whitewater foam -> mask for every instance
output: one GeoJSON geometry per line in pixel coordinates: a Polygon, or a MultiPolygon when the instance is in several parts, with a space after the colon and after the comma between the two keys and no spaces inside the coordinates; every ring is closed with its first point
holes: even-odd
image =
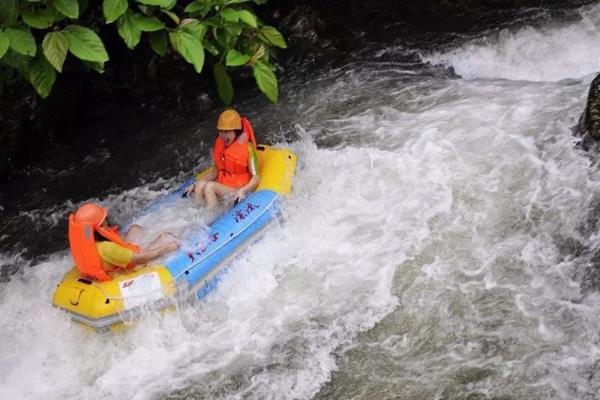
{"type": "Polygon", "coordinates": [[[527,26],[519,29],[505,29],[470,41],[454,49],[431,53],[422,53],[421,57],[426,62],[452,67],[456,73],[465,79],[500,79],[538,81],[559,81],[565,79],[576,79],[600,71],[600,60],[597,56],[600,52],[600,4],[580,9],[580,19],[578,23],[565,25],[557,23],[540,27],[527,26]]]}

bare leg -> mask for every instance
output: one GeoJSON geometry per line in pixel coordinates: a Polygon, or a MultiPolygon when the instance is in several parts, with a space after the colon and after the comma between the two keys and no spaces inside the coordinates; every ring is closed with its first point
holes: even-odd
{"type": "Polygon", "coordinates": [[[206,203],[209,208],[213,208],[217,206],[219,198],[222,198],[229,194],[232,194],[236,189],[227,186],[216,182],[209,182],[204,188],[204,195],[206,203]]]}
{"type": "Polygon", "coordinates": [[[206,184],[207,186],[208,181],[202,180],[201,180],[197,182],[196,183],[194,187],[193,198],[194,202],[200,204],[204,203],[204,191],[206,184]]]}
{"type": "Polygon", "coordinates": [[[144,249],[146,250],[150,250],[156,248],[161,247],[168,243],[173,242],[178,242],[179,240],[173,233],[169,232],[164,232],[157,236],[154,241],[153,241],[144,249]]]}

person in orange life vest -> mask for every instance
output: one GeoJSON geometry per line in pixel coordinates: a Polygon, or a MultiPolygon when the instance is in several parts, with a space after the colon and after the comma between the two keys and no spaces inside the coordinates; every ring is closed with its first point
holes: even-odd
{"type": "Polygon", "coordinates": [[[252,128],[248,120],[240,116],[233,108],[221,112],[217,122],[217,128],[219,132],[214,145],[213,154],[214,165],[207,174],[190,186],[187,191],[188,196],[192,195],[195,202],[204,203],[211,208],[215,207],[220,199],[232,197],[237,201],[241,201],[258,186],[260,181],[257,158],[255,150],[256,145],[252,128]]]}
{"type": "Polygon", "coordinates": [[[69,219],[68,237],[72,256],[79,271],[85,276],[102,281],[107,281],[113,278],[108,274],[121,268],[132,269],[139,265],[144,264],[169,252],[176,250],[180,245],[175,241],[167,241],[165,235],[159,235],[147,248],[142,249],[136,244],[131,242],[131,237],[140,232],[143,228],[134,224],[122,238],[116,227],[109,227],[106,221],[108,210],[93,203],[83,204],[75,213],[70,214],[69,219]]]}

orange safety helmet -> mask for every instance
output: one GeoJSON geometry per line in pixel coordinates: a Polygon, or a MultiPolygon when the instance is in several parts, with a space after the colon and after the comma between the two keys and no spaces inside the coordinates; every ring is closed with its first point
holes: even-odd
{"type": "Polygon", "coordinates": [[[242,129],[242,125],[241,118],[238,112],[232,109],[227,109],[221,113],[218,119],[217,124],[217,129],[226,131],[231,130],[238,130],[242,129]]]}
{"type": "Polygon", "coordinates": [[[81,223],[86,222],[91,224],[95,227],[99,227],[105,220],[107,216],[107,209],[93,203],[86,203],[77,210],[74,215],[74,220],[81,223]]]}

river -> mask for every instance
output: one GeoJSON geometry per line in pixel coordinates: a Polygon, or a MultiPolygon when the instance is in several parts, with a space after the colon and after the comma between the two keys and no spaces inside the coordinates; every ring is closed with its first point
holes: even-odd
{"type": "MultiPolygon", "coordinates": [[[[248,99],[236,106],[256,123],[259,139],[294,149],[299,161],[293,192],[283,205],[284,220],[241,256],[215,292],[198,304],[184,304],[175,312],[147,316],[123,331],[102,335],[86,331],[51,306],[52,292],[71,262],[63,235],[65,215],[83,200],[100,200],[123,223],[198,166],[207,165],[216,110],[207,111],[205,119],[192,114],[174,130],[149,137],[143,152],[134,148],[136,139],[126,143],[129,150],[97,150],[82,162],[98,172],[72,167],[48,171],[50,183],[68,179],[102,179],[115,168],[124,168],[125,160],[144,172],[124,171],[122,180],[112,174],[100,193],[36,203],[6,219],[0,259],[13,272],[0,287],[0,398],[7,399],[590,399],[600,398],[600,306],[598,260],[600,175],[598,151],[583,151],[572,131],[584,109],[589,84],[600,69],[600,4],[575,10],[571,18],[490,31],[429,50],[392,45],[361,49],[355,61],[327,70],[286,72],[277,107],[248,99]],[[24,248],[46,232],[63,242],[31,256],[24,248]]],[[[155,232],[165,228],[184,234],[206,223],[204,211],[186,202],[144,222],[155,232]]],[[[21,205],[4,192],[5,211],[21,205]]]]}

